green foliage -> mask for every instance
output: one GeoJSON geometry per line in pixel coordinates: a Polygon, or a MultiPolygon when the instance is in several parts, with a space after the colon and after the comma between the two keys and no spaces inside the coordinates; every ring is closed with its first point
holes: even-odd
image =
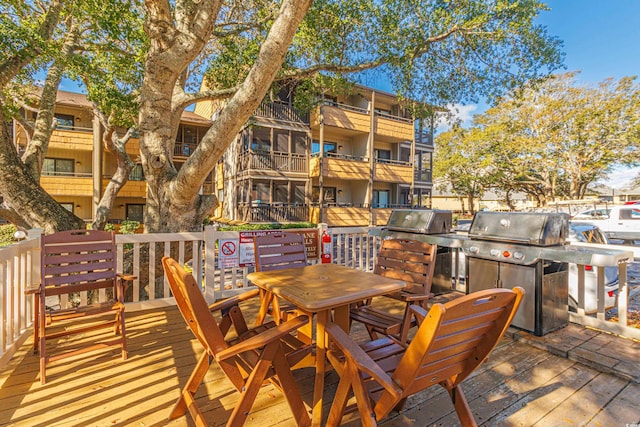
{"type": "Polygon", "coordinates": [[[138,221],[126,220],[121,223],[119,230],[119,233],[124,234],[135,234],[141,225],[142,224],[138,221]]]}
{"type": "Polygon", "coordinates": [[[0,247],[9,245],[15,242],[14,234],[18,229],[12,224],[8,224],[6,225],[0,225],[0,247]]]}
{"type": "Polygon", "coordinates": [[[111,223],[107,223],[106,225],[105,223],[104,231],[112,232],[117,230],[115,224],[111,223]]]}

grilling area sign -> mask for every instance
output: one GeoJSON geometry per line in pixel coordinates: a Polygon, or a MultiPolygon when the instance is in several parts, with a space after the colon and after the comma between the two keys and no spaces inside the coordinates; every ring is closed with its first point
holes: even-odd
{"type": "MultiPolygon", "coordinates": [[[[238,254],[235,266],[244,267],[253,266],[255,262],[254,253],[254,237],[272,234],[280,234],[284,230],[260,230],[258,231],[239,231],[239,237],[238,254]]],[[[317,229],[306,229],[304,230],[287,230],[286,233],[290,233],[303,234],[307,259],[318,259],[318,238],[319,234],[317,229]]],[[[220,245],[222,249],[222,239],[220,245]]]]}

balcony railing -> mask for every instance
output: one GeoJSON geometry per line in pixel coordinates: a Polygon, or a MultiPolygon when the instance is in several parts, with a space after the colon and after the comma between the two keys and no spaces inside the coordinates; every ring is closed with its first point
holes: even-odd
{"type": "Polygon", "coordinates": [[[261,203],[250,205],[242,205],[238,207],[240,219],[249,222],[305,222],[309,221],[309,209],[308,205],[292,204],[276,203],[268,204],[261,203]]]}
{"type": "Polygon", "coordinates": [[[261,117],[271,118],[283,121],[296,122],[309,124],[309,113],[303,113],[298,111],[287,103],[277,101],[272,102],[266,102],[261,104],[254,113],[254,116],[261,117]]]}
{"type": "Polygon", "coordinates": [[[424,132],[422,133],[416,132],[415,136],[416,142],[417,144],[421,144],[431,146],[433,146],[433,134],[430,132],[424,132]]]}
{"type": "Polygon", "coordinates": [[[411,162],[398,160],[390,159],[375,158],[375,163],[380,164],[385,164],[399,166],[411,166],[411,162]]]}
{"type": "Polygon", "coordinates": [[[239,160],[240,171],[252,169],[259,170],[271,170],[281,172],[291,172],[308,173],[308,167],[306,155],[293,153],[267,152],[259,152],[258,151],[242,153],[239,160]]]}
{"type": "Polygon", "coordinates": [[[50,171],[42,171],[41,175],[44,176],[56,176],[60,177],[79,178],[83,178],[92,177],[92,173],[90,172],[72,172],[50,171]]]}
{"type": "Polygon", "coordinates": [[[402,117],[383,112],[376,111],[374,116],[387,119],[402,123],[409,123],[409,124],[413,123],[413,119],[409,118],[402,117]]]}
{"type": "Polygon", "coordinates": [[[356,112],[368,115],[370,111],[366,108],[359,107],[340,103],[328,100],[324,100],[323,105],[334,107],[345,110],[350,111],[356,112]]]}
{"type": "Polygon", "coordinates": [[[174,156],[187,157],[191,155],[195,150],[198,144],[194,142],[182,142],[176,141],[173,152],[174,156]]]}

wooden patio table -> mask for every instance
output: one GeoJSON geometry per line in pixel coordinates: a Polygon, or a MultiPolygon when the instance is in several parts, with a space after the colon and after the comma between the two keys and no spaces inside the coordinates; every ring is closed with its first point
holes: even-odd
{"type": "MultiPolygon", "coordinates": [[[[314,394],[313,398],[312,419],[314,427],[322,424],[322,405],[326,364],[325,355],[327,344],[325,328],[333,309],[333,321],[349,333],[349,310],[350,304],[376,296],[399,290],[405,286],[405,282],[335,264],[318,264],[304,267],[250,273],[247,277],[254,285],[289,301],[307,313],[315,313],[317,318],[315,340],[316,344],[314,394]]],[[[312,340],[312,326],[310,321],[307,326],[298,331],[302,334],[306,334],[312,340]]]]}

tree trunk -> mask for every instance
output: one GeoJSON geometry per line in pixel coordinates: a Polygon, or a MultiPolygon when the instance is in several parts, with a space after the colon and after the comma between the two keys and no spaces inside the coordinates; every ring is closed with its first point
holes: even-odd
{"type": "Polygon", "coordinates": [[[167,29],[167,25],[172,25],[171,13],[163,2],[147,1],[148,19],[145,27],[151,39],[150,47],[145,66],[145,73],[141,93],[141,105],[139,118],[141,158],[147,181],[147,194],[145,218],[145,232],[201,231],[203,221],[218,204],[214,195],[199,195],[199,190],[210,172],[243,125],[259,105],[281,66],[299,24],[311,5],[311,0],[285,0],[265,40],[261,46],[256,62],[234,95],[230,98],[196,149],[178,172],[173,162],[173,148],[181,114],[184,108],[178,96],[182,90],[180,77],[192,60],[200,53],[213,31],[212,17],[217,16],[220,3],[203,2],[198,5],[201,13],[190,15],[193,20],[209,17],[203,22],[178,22],[176,28],[167,29]],[[178,31],[193,31],[187,34],[178,31]]]}

